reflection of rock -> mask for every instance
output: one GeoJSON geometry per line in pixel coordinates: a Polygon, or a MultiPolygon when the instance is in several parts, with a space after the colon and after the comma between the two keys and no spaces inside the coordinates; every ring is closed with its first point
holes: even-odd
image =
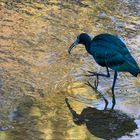
{"type": "Polygon", "coordinates": [[[102,18],[107,18],[107,14],[105,12],[101,12],[100,14],[99,12],[99,17],[102,18]]]}
{"type": "Polygon", "coordinates": [[[19,103],[18,107],[12,112],[10,112],[9,116],[9,120],[12,121],[20,119],[19,118],[28,116],[30,114],[31,115],[32,113],[32,116],[36,116],[40,113],[36,114],[38,113],[35,114],[34,112],[35,110],[39,112],[38,109],[34,108],[33,107],[34,101],[33,97],[29,96],[25,96],[25,98],[24,96],[21,102],[22,103],[19,103]]]}
{"type": "Polygon", "coordinates": [[[3,85],[3,81],[1,79],[0,81],[0,89],[1,89],[3,85]]]}
{"type": "Polygon", "coordinates": [[[117,110],[99,110],[95,108],[88,107],[84,109],[80,115],[75,112],[71,107],[67,99],[66,98],[66,102],[69,109],[73,116],[73,120],[75,124],[79,125],[82,124],[86,124],[87,128],[89,131],[89,132],[98,137],[106,139],[118,138],[122,136],[127,135],[133,132],[133,130],[137,129],[137,126],[135,122],[134,123],[134,119],[123,113],[117,110]]]}
{"type": "Polygon", "coordinates": [[[8,127],[0,127],[0,131],[4,131],[8,130],[8,127]]]}
{"type": "Polygon", "coordinates": [[[3,80],[0,80],[0,93],[1,95],[5,92],[3,92],[3,87],[4,83],[3,80]]]}

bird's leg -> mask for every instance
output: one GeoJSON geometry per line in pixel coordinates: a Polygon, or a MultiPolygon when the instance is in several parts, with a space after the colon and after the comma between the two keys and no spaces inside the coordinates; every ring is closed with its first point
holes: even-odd
{"type": "Polygon", "coordinates": [[[96,84],[94,88],[93,84],[92,86],[88,80],[85,84],[92,88],[93,90],[94,91],[98,93],[99,93],[99,94],[103,99],[105,101],[105,105],[104,110],[106,110],[108,105],[108,101],[100,91],[98,91],[96,86],[96,84]]]}
{"type": "Polygon", "coordinates": [[[112,88],[112,108],[111,109],[113,110],[116,103],[114,91],[114,89],[117,77],[117,71],[115,71],[114,76],[114,78],[112,88]]]}
{"type": "Polygon", "coordinates": [[[97,90],[99,82],[99,76],[97,74],[96,79],[94,83],[96,90],[97,90]]]}
{"type": "Polygon", "coordinates": [[[110,77],[110,75],[108,67],[106,67],[107,73],[108,74],[102,74],[94,72],[88,71],[90,74],[88,75],[85,76],[98,76],[96,75],[106,77],[110,77]]]}

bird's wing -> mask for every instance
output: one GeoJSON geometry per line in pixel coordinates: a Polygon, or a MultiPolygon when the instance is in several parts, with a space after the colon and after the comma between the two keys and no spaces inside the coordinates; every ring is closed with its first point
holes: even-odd
{"type": "Polygon", "coordinates": [[[117,70],[118,72],[119,66],[121,66],[124,62],[125,64],[125,60],[123,56],[124,55],[122,55],[116,51],[115,51],[112,49],[108,48],[104,48],[104,46],[100,47],[102,46],[98,47],[96,47],[94,48],[94,52],[92,51],[93,52],[92,55],[97,63],[102,66],[106,66],[114,70],[117,70]]]}
{"type": "Polygon", "coordinates": [[[109,44],[108,42],[108,45],[105,41],[103,44],[100,42],[94,42],[92,45],[92,47],[90,49],[91,54],[94,58],[97,63],[102,66],[106,66],[114,70],[119,71],[127,71],[133,74],[133,75],[137,73],[139,70],[139,68],[136,62],[133,58],[129,52],[128,53],[124,53],[120,52],[115,49],[114,50],[114,46],[113,44],[109,44]],[[109,47],[109,45],[112,45],[112,47],[109,47]]]}
{"type": "MultiPolygon", "coordinates": [[[[119,53],[124,56],[126,61],[127,60],[133,64],[138,66],[137,62],[135,60],[132,56],[124,43],[116,36],[108,34],[101,34],[99,35],[98,35],[93,38],[93,42],[91,43],[95,43],[96,47],[97,45],[100,46],[105,46],[103,47],[112,49],[109,51],[112,52],[111,50],[113,49],[113,52],[115,52],[119,53]]],[[[94,46],[93,44],[92,46],[94,46]]]]}
{"type": "Polygon", "coordinates": [[[106,65],[107,66],[112,69],[118,71],[126,71],[126,68],[125,67],[121,67],[126,63],[126,61],[122,54],[121,54],[116,51],[110,50],[105,52],[105,57],[104,57],[106,65]]]}
{"type": "Polygon", "coordinates": [[[101,34],[99,35],[98,35],[93,38],[93,42],[99,42],[103,44],[104,44],[105,47],[109,47],[114,49],[112,50],[115,50],[124,54],[129,52],[128,49],[127,49],[125,44],[116,36],[108,34],[101,34]]]}

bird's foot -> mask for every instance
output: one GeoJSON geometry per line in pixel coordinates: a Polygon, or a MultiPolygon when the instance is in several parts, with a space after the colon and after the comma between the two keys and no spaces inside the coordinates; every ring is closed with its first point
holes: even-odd
{"type": "Polygon", "coordinates": [[[88,80],[85,84],[92,88],[93,90],[97,92],[97,85],[95,80],[94,85],[95,86],[91,85],[91,84],[88,80]]]}
{"type": "Polygon", "coordinates": [[[84,76],[98,76],[99,74],[95,72],[89,71],[87,72],[90,73],[84,76]]]}

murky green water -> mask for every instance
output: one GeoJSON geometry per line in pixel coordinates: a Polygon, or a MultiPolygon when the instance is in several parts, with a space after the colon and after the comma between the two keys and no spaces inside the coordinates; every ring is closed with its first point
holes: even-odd
{"type": "MultiPolygon", "coordinates": [[[[105,68],[100,68],[86,52],[84,47],[80,46],[74,49],[72,57],[68,56],[67,50],[78,34],[82,32],[86,32],[95,35],[102,33],[111,33],[120,36],[126,43],[129,49],[139,64],[140,66],[140,21],[139,0],[89,0],[63,0],[65,1],[53,0],[44,1],[38,0],[31,1],[9,0],[0,0],[0,7],[0,80],[0,128],[5,131],[0,131],[0,140],[43,140],[54,139],[61,140],[65,139],[70,140],[76,139],[78,140],[99,139],[104,138],[110,134],[106,130],[102,135],[100,127],[104,122],[113,133],[109,138],[113,137],[118,134],[119,139],[140,139],[140,125],[139,121],[140,115],[140,77],[135,78],[128,74],[119,73],[115,91],[117,103],[114,113],[110,113],[106,119],[101,119],[99,124],[92,120],[88,117],[89,106],[102,110],[104,106],[103,100],[84,83],[88,80],[92,83],[95,79],[92,77],[89,78],[84,76],[87,70],[94,71],[100,71],[105,72],[105,68]],[[65,102],[66,96],[69,100],[69,103],[72,109],[82,116],[84,116],[84,120],[90,120],[79,126],[73,122],[72,115],[65,102]],[[115,118],[113,126],[107,118],[115,118]],[[112,131],[118,128],[116,134],[112,131]],[[92,125],[98,126],[95,129],[92,125]],[[120,127],[123,123],[125,127],[120,127]],[[125,131],[121,135],[120,132],[125,131]],[[126,121],[128,125],[125,125],[126,121]],[[127,114],[126,116],[122,114],[127,114]]],[[[99,88],[105,95],[111,104],[111,92],[110,88],[112,84],[113,76],[113,71],[110,79],[100,78],[99,88]]],[[[98,111],[96,119],[105,115],[103,111],[98,111]]],[[[90,113],[96,113],[94,109],[90,113]]]]}

